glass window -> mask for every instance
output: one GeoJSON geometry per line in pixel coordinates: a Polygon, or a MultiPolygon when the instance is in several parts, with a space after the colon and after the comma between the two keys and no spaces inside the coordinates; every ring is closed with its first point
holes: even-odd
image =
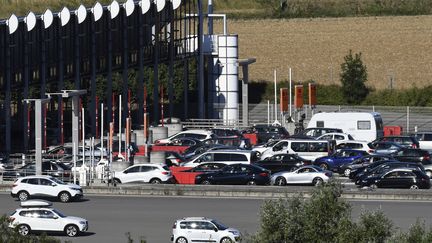
{"type": "Polygon", "coordinates": [[[385,178],[395,178],[399,177],[399,172],[395,171],[397,172],[392,172],[386,175],[385,178]]]}
{"type": "Polygon", "coordinates": [[[335,135],[334,138],[336,140],[343,140],[346,138],[342,135],[335,135]]]}
{"type": "Polygon", "coordinates": [[[246,155],[242,154],[237,154],[233,153],[232,155],[231,153],[231,161],[248,161],[246,155]]]}
{"type": "Polygon", "coordinates": [[[39,213],[40,216],[38,217],[43,218],[48,218],[46,219],[54,218],[54,214],[50,211],[46,210],[40,210],[39,213]]]}
{"type": "Polygon", "coordinates": [[[232,161],[231,158],[230,154],[226,153],[215,153],[214,156],[214,160],[212,161],[232,161]]]}
{"type": "Polygon", "coordinates": [[[354,140],[354,139],[349,133],[348,135],[348,139],[350,140],[354,140]]]}
{"type": "Polygon", "coordinates": [[[324,152],[328,151],[328,143],[326,142],[310,142],[309,147],[309,152],[324,152]]]}
{"type": "Polygon", "coordinates": [[[228,227],[219,222],[215,220],[212,220],[212,223],[220,230],[226,230],[228,227]]]}
{"type": "Polygon", "coordinates": [[[28,210],[24,211],[21,211],[19,214],[20,216],[27,217],[35,218],[39,217],[39,213],[38,211],[40,210],[28,210]]]}
{"type": "Polygon", "coordinates": [[[324,121],[316,121],[316,126],[320,128],[324,127],[324,121]]]}
{"type": "Polygon", "coordinates": [[[136,166],[132,167],[126,170],[125,172],[128,173],[136,173],[140,171],[140,166],[136,166]]]}
{"type": "Polygon", "coordinates": [[[426,141],[432,141],[432,134],[424,134],[424,136],[423,140],[426,141]]]}
{"type": "MultiPolygon", "coordinates": [[[[321,139],[327,140],[332,139],[332,135],[325,135],[321,136],[321,139]]],[[[335,138],[336,140],[336,135],[335,138]]]]}
{"type": "Polygon", "coordinates": [[[49,186],[51,186],[52,183],[53,182],[47,179],[39,179],[40,181],[40,185],[49,186]]]}
{"type": "Polygon", "coordinates": [[[298,173],[304,173],[315,172],[310,168],[303,168],[299,170],[298,173]]]}
{"type": "Polygon", "coordinates": [[[216,227],[211,223],[209,222],[201,222],[201,225],[202,229],[207,230],[215,230],[216,227]]]}
{"type": "Polygon", "coordinates": [[[27,181],[28,184],[37,185],[39,184],[39,179],[35,178],[28,179],[28,183],[27,181]]]}
{"type": "Polygon", "coordinates": [[[371,122],[369,121],[358,121],[357,124],[358,130],[370,130],[371,128],[371,122]]]}
{"type": "Polygon", "coordinates": [[[155,168],[151,166],[140,166],[139,169],[140,167],[140,172],[146,172],[154,170],[155,168]]]}
{"type": "Polygon", "coordinates": [[[308,148],[308,143],[306,142],[292,142],[291,145],[291,149],[295,152],[307,152],[308,148]]]}

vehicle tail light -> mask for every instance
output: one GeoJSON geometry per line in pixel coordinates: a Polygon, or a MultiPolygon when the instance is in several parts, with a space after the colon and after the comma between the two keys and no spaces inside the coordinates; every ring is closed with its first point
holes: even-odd
{"type": "Polygon", "coordinates": [[[154,144],[159,144],[160,142],[160,140],[156,140],[155,142],[154,140],[154,144]]]}
{"type": "Polygon", "coordinates": [[[261,177],[267,177],[269,174],[265,172],[263,172],[259,174],[261,177]]]}
{"type": "Polygon", "coordinates": [[[182,162],[181,161],[181,160],[177,158],[174,160],[178,163],[182,162]]]}
{"type": "Polygon", "coordinates": [[[164,175],[169,175],[171,173],[169,172],[165,172],[165,171],[161,173],[164,175]]]}
{"type": "Polygon", "coordinates": [[[329,172],[325,172],[325,174],[327,177],[331,177],[332,175],[333,174],[329,172]]]}
{"type": "Polygon", "coordinates": [[[374,153],[376,151],[372,149],[370,149],[369,148],[368,153],[374,153]]]}
{"type": "Polygon", "coordinates": [[[176,227],[176,222],[174,223],[172,228],[175,229],[176,227]]]}
{"type": "Polygon", "coordinates": [[[412,148],[417,148],[417,145],[416,144],[412,144],[412,148]]]}
{"type": "Polygon", "coordinates": [[[12,187],[14,187],[19,186],[17,184],[13,184],[12,187]]]}
{"type": "Polygon", "coordinates": [[[423,156],[422,160],[425,161],[426,160],[430,160],[430,156],[426,155],[427,156],[423,156]]]}
{"type": "Polygon", "coordinates": [[[8,220],[11,224],[15,219],[14,217],[9,217],[8,220]]]}

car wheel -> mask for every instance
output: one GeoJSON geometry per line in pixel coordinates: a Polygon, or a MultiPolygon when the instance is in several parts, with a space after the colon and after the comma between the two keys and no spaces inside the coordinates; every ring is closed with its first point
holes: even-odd
{"type": "Polygon", "coordinates": [[[313,185],[317,186],[323,184],[323,179],[318,177],[316,178],[314,178],[313,181],[313,185]]]}
{"type": "Polygon", "coordinates": [[[324,170],[328,170],[329,166],[327,164],[323,163],[322,163],[318,166],[320,167],[324,170]]]}
{"type": "Polygon", "coordinates": [[[18,233],[23,236],[25,236],[29,234],[30,232],[30,227],[28,225],[22,224],[23,225],[19,225],[18,228],[18,233]]]}
{"type": "Polygon", "coordinates": [[[161,184],[162,182],[160,179],[154,178],[155,179],[151,179],[150,182],[152,184],[161,184]]]}
{"type": "Polygon", "coordinates": [[[373,183],[373,185],[372,183],[369,187],[372,189],[376,189],[377,187],[377,185],[373,183]]]}
{"type": "Polygon", "coordinates": [[[211,182],[209,180],[205,180],[200,183],[203,185],[211,185],[211,182]]]}
{"type": "Polygon", "coordinates": [[[275,185],[281,186],[285,186],[287,183],[286,184],[286,179],[283,177],[277,177],[275,181],[275,185]]]}
{"type": "Polygon", "coordinates": [[[187,239],[183,237],[179,237],[178,239],[177,237],[176,243],[188,243],[187,239]]]}
{"type": "Polygon", "coordinates": [[[417,190],[415,189],[419,189],[419,187],[418,186],[414,184],[415,185],[411,185],[410,189],[417,190]]]}
{"type": "Polygon", "coordinates": [[[351,173],[351,169],[348,168],[344,170],[344,175],[347,177],[349,177],[350,173],[351,173]]]}
{"type": "Polygon", "coordinates": [[[67,192],[62,192],[59,194],[59,198],[61,202],[66,203],[70,201],[71,197],[71,195],[67,192]]]}
{"type": "Polygon", "coordinates": [[[29,193],[25,191],[21,191],[18,193],[18,197],[20,201],[25,201],[29,199],[29,193]]]}
{"type": "Polygon", "coordinates": [[[72,237],[76,236],[79,232],[79,230],[77,226],[75,225],[67,225],[65,228],[65,232],[67,236],[72,237]]]}
{"type": "Polygon", "coordinates": [[[233,242],[230,238],[226,237],[225,237],[221,239],[220,243],[232,243],[233,242]]]}
{"type": "Polygon", "coordinates": [[[255,181],[251,180],[252,181],[249,181],[245,184],[250,185],[257,185],[255,181]]]}

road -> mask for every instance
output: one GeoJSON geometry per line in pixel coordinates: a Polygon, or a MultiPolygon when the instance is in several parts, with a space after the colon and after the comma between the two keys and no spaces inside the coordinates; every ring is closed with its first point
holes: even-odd
{"type": "MultiPolygon", "coordinates": [[[[64,204],[54,201],[54,207],[69,215],[79,216],[88,219],[90,224],[89,232],[76,238],[69,238],[59,235],[55,236],[63,241],[70,240],[75,243],[86,242],[127,242],[126,232],[130,232],[135,242],[139,242],[139,237],[144,235],[148,243],[164,243],[169,242],[172,225],[175,219],[187,216],[204,216],[216,218],[230,226],[236,227],[244,233],[254,234],[259,226],[259,210],[263,200],[257,199],[233,199],[162,197],[100,196],[88,196],[83,201],[64,204]]],[[[353,217],[357,218],[363,209],[372,210],[380,208],[400,229],[406,229],[420,217],[425,218],[427,225],[432,225],[432,210],[428,210],[432,207],[432,202],[378,201],[351,201],[353,208],[353,217]]],[[[8,194],[2,193],[0,197],[0,213],[8,214],[18,207],[19,202],[12,199],[8,194]]]]}

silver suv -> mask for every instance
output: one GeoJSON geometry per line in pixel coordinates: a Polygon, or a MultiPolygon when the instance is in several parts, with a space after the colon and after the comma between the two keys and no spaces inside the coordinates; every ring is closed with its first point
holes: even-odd
{"type": "Polygon", "coordinates": [[[224,225],[213,219],[202,217],[189,217],[185,218],[179,219],[174,223],[171,239],[171,241],[177,243],[200,242],[232,243],[236,243],[241,241],[241,233],[236,229],[228,227],[224,225]]]}

